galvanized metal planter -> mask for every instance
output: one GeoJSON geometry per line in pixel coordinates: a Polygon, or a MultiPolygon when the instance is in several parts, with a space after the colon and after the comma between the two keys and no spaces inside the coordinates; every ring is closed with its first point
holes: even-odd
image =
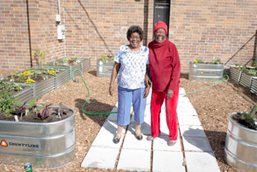
{"type": "Polygon", "coordinates": [[[40,97],[49,92],[53,90],[54,90],[55,86],[55,77],[49,77],[48,79],[44,80],[42,80],[38,82],[31,84],[22,84],[24,85],[31,86],[33,90],[33,96],[36,97],[40,97]]]}
{"type": "Polygon", "coordinates": [[[63,70],[62,69],[59,73],[58,72],[54,78],[54,84],[55,88],[58,88],[67,82],[70,81],[70,71],[67,69],[63,70]]]}
{"type": "Polygon", "coordinates": [[[236,113],[233,113],[228,115],[228,126],[226,139],[225,150],[225,156],[228,164],[236,168],[238,171],[243,172],[256,172],[257,170],[257,131],[255,130],[249,129],[245,127],[240,124],[235,120],[231,117],[236,113]]]}
{"type": "Polygon", "coordinates": [[[245,87],[250,88],[251,87],[253,78],[257,78],[257,77],[252,76],[243,72],[242,72],[239,82],[239,84],[245,87]]]}
{"type": "Polygon", "coordinates": [[[75,122],[74,111],[70,110],[67,118],[58,121],[45,123],[27,122],[4,121],[0,120],[0,161],[6,163],[13,164],[31,162],[33,166],[42,167],[58,167],[63,165],[69,162],[73,159],[75,151],[75,122]]]}
{"type": "Polygon", "coordinates": [[[115,62],[111,61],[104,62],[98,59],[97,62],[97,76],[101,77],[104,76],[111,76],[114,63],[115,62]]]}
{"type": "Polygon", "coordinates": [[[30,101],[33,97],[33,88],[30,86],[24,86],[23,90],[20,91],[14,94],[15,99],[20,102],[24,103],[30,101]]]}
{"type": "Polygon", "coordinates": [[[235,83],[239,83],[241,75],[242,75],[242,71],[237,68],[238,67],[230,66],[229,73],[230,71],[230,79],[234,81],[235,83]]]}
{"type": "Polygon", "coordinates": [[[252,78],[252,81],[250,89],[251,92],[256,94],[257,96],[257,77],[253,77],[255,78],[252,78]]]}
{"type": "Polygon", "coordinates": [[[75,64],[64,63],[63,60],[64,59],[59,59],[53,62],[50,62],[43,66],[46,67],[50,67],[54,68],[58,70],[68,70],[69,72],[69,79],[74,81],[76,76],[84,75],[82,74],[88,70],[89,70],[90,66],[90,59],[88,58],[77,58],[77,61],[79,61],[75,64]]]}
{"type": "Polygon", "coordinates": [[[189,79],[192,80],[221,80],[223,78],[224,66],[223,64],[209,64],[201,63],[193,64],[195,63],[190,63],[189,68],[189,79]]]}
{"type": "Polygon", "coordinates": [[[63,65],[47,65],[50,67],[57,68],[55,69],[62,70],[67,70],[69,71],[70,79],[70,80],[74,80],[76,76],[80,75],[81,68],[81,64],[79,63],[80,64],[72,65],[67,65],[69,66],[63,65]]]}
{"type": "Polygon", "coordinates": [[[81,62],[81,72],[83,73],[89,70],[90,66],[90,59],[88,58],[79,58],[79,59],[81,62]]]}

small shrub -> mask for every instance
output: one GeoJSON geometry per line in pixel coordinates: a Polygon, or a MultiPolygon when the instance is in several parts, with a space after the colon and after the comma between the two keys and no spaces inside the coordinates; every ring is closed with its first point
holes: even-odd
{"type": "Polygon", "coordinates": [[[233,116],[233,120],[234,119],[240,123],[242,125],[250,129],[252,129],[256,130],[257,128],[257,105],[255,105],[250,112],[239,112],[233,116]]]}

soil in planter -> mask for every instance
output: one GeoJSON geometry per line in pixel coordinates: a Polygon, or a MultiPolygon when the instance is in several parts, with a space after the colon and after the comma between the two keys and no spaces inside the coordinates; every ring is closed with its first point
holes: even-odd
{"type": "Polygon", "coordinates": [[[235,120],[240,124],[245,127],[249,128],[250,129],[257,130],[256,119],[257,118],[255,118],[248,113],[241,113],[239,112],[235,114],[231,117],[235,120]]]}
{"type": "Polygon", "coordinates": [[[50,104],[47,108],[38,113],[29,113],[25,116],[24,114],[14,113],[9,114],[1,112],[0,113],[0,120],[13,121],[15,121],[15,116],[16,114],[20,122],[27,122],[46,123],[59,121],[65,119],[69,117],[73,114],[73,110],[70,109],[64,106],[50,106],[50,104]]]}

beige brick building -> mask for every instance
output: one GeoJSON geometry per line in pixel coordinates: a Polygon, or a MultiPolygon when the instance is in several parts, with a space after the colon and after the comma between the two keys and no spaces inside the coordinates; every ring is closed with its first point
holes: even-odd
{"type": "MultiPolygon", "coordinates": [[[[224,63],[254,34],[257,29],[257,0],[251,0],[238,1],[234,0],[215,0],[211,1],[203,0],[0,0],[0,68],[5,70],[14,69],[20,70],[34,65],[35,63],[31,55],[32,50],[39,48],[47,52],[46,62],[61,58],[67,56],[76,56],[86,58],[91,58],[91,65],[95,65],[97,59],[100,55],[107,54],[114,54],[120,45],[127,43],[126,36],[127,28],[131,25],[139,25],[143,28],[145,33],[144,40],[145,45],[152,40],[152,30],[154,22],[161,19],[169,22],[169,38],[176,44],[180,54],[182,68],[182,72],[187,72],[188,62],[196,58],[201,58],[207,61],[215,57],[220,58],[224,63]],[[66,26],[65,38],[61,41],[57,39],[57,31],[56,16],[58,13],[61,17],[61,23],[66,26]]],[[[249,45],[248,56],[238,58],[251,58],[252,54],[252,47],[249,45]]]]}

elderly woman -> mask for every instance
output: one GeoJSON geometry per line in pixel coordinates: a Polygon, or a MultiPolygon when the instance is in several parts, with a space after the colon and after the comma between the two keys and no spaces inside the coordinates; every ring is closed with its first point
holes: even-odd
{"type": "Polygon", "coordinates": [[[166,112],[166,121],[169,131],[168,145],[171,146],[175,144],[177,139],[178,132],[177,125],[177,118],[176,113],[178,98],[179,87],[180,77],[180,64],[179,55],[175,44],[168,40],[167,36],[168,32],[166,23],[160,21],[155,24],[154,29],[154,40],[149,43],[149,59],[150,73],[152,81],[152,90],[151,105],[150,109],[151,113],[151,136],[147,137],[147,140],[152,140],[160,135],[160,120],[161,106],[165,100],[166,112]]]}
{"type": "Polygon", "coordinates": [[[118,75],[118,98],[117,131],[113,139],[113,143],[118,143],[122,137],[122,133],[123,127],[129,125],[130,121],[130,113],[131,105],[133,106],[134,114],[134,119],[136,123],[135,128],[135,137],[140,141],[143,137],[141,133],[141,125],[144,121],[144,115],[146,104],[146,98],[149,92],[150,88],[148,84],[145,84],[147,79],[146,70],[146,66],[148,63],[149,49],[146,47],[141,45],[143,37],[143,33],[142,29],[138,26],[131,26],[127,32],[127,39],[130,43],[127,45],[122,45],[119,49],[114,59],[115,63],[113,67],[112,74],[110,82],[109,91],[110,95],[112,95],[114,90],[113,86],[116,78],[118,75]]]}

